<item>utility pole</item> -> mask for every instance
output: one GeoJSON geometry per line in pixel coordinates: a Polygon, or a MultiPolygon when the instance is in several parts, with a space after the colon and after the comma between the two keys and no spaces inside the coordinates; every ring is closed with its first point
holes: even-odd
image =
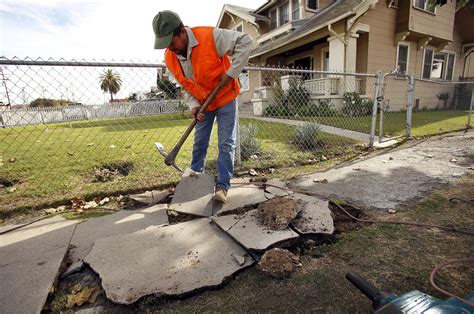
{"type": "Polygon", "coordinates": [[[4,68],[0,66],[0,71],[2,78],[2,83],[4,86],[7,98],[7,105],[11,110],[11,103],[9,95],[8,90],[6,83],[7,80],[4,75],[3,69],[4,68]]]}

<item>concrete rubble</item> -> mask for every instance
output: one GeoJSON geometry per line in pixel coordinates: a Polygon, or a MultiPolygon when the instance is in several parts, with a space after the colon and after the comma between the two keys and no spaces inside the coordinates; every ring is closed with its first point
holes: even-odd
{"type": "Polygon", "coordinates": [[[130,304],[142,297],[150,294],[176,296],[195,291],[199,289],[215,287],[225,282],[232,274],[245,267],[251,266],[255,262],[243,249],[224,232],[216,226],[210,223],[209,219],[203,218],[168,226],[160,227],[152,227],[125,235],[121,235],[97,240],[92,250],[85,260],[100,276],[108,299],[120,304],[130,304]],[[239,261],[235,256],[242,257],[245,261],[239,261]]]}
{"type": "Polygon", "coordinates": [[[241,215],[230,215],[217,217],[213,217],[212,221],[217,224],[220,228],[226,232],[239,243],[247,249],[255,251],[262,251],[272,246],[292,240],[296,239],[300,236],[289,228],[282,230],[275,231],[264,225],[259,221],[258,210],[256,209],[247,212],[241,215]]]}
{"type": "Polygon", "coordinates": [[[290,198],[302,200],[305,204],[303,209],[295,219],[291,222],[291,226],[300,234],[333,234],[335,229],[333,220],[329,207],[329,202],[315,197],[297,193],[286,197],[290,198]]]}
{"type": "Polygon", "coordinates": [[[163,190],[161,191],[157,190],[153,190],[151,191],[147,191],[143,193],[139,194],[132,194],[127,197],[134,201],[145,205],[150,205],[148,206],[154,205],[162,201],[167,198],[170,194],[170,190],[163,190]]]}

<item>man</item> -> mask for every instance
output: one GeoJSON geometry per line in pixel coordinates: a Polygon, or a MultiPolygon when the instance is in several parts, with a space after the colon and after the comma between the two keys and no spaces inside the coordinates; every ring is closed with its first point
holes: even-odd
{"type": "Polygon", "coordinates": [[[216,118],[218,126],[218,146],[219,150],[217,164],[218,172],[214,199],[219,202],[225,203],[227,199],[227,192],[230,188],[230,180],[233,175],[235,143],[236,137],[236,99],[239,92],[239,86],[236,78],[247,63],[252,45],[252,40],[250,36],[244,33],[211,27],[197,27],[189,28],[184,26],[180,18],[176,13],[166,10],[158,13],[153,20],[153,28],[155,35],[155,49],[162,49],[167,48],[165,52],[165,62],[169,70],[180,84],[186,89],[188,101],[192,113],[197,122],[193,150],[191,169],[196,172],[203,172],[213,124],[216,118]],[[198,114],[200,107],[219,83],[221,88],[205,113],[198,114]]]}

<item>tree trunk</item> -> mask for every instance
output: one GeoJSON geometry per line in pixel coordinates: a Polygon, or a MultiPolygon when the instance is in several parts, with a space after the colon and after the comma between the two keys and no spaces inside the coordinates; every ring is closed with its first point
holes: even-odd
{"type": "Polygon", "coordinates": [[[113,101],[113,93],[110,93],[111,99],[110,97],[111,104],[113,101]]]}

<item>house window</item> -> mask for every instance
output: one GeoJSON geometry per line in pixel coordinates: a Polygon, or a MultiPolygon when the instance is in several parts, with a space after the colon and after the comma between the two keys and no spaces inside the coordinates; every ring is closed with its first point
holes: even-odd
{"type": "Polygon", "coordinates": [[[300,18],[299,0],[292,0],[291,4],[292,8],[291,7],[292,13],[292,20],[299,20],[300,18]]]}
{"type": "Polygon", "coordinates": [[[306,5],[307,9],[317,11],[319,6],[318,5],[318,0],[306,0],[306,5]]]}
{"type": "Polygon", "coordinates": [[[448,60],[446,76],[446,80],[451,80],[453,79],[454,65],[455,55],[453,54],[448,54],[448,60]]]}
{"type": "Polygon", "coordinates": [[[289,22],[289,4],[287,1],[286,3],[280,6],[279,9],[279,26],[281,26],[289,22]]]}
{"type": "Polygon", "coordinates": [[[425,79],[430,79],[431,75],[431,67],[433,55],[433,51],[428,49],[425,50],[424,60],[422,77],[425,79]]]}
{"type": "Polygon", "coordinates": [[[240,84],[240,90],[243,91],[248,91],[249,89],[249,74],[247,70],[243,70],[239,75],[238,80],[240,84]]]}
{"type": "Polygon", "coordinates": [[[414,5],[415,7],[420,9],[431,13],[435,13],[435,1],[423,0],[414,0],[414,5]]]}
{"type": "Polygon", "coordinates": [[[408,62],[409,46],[406,44],[400,44],[398,45],[397,58],[397,66],[400,73],[405,74],[407,71],[408,66],[408,62]]]}
{"type": "Polygon", "coordinates": [[[431,78],[439,79],[443,79],[445,74],[446,66],[446,54],[442,53],[435,53],[433,57],[433,60],[431,70],[431,78]]]}
{"type": "Polygon", "coordinates": [[[270,30],[277,28],[277,13],[276,9],[272,9],[269,14],[270,22],[270,30]]]}
{"type": "Polygon", "coordinates": [[[451,53],[435,52],[430,49],[426,49],[425,51],[422,77],[426,79],[452,80],[453,76],[455,55],[451,53]]]}

